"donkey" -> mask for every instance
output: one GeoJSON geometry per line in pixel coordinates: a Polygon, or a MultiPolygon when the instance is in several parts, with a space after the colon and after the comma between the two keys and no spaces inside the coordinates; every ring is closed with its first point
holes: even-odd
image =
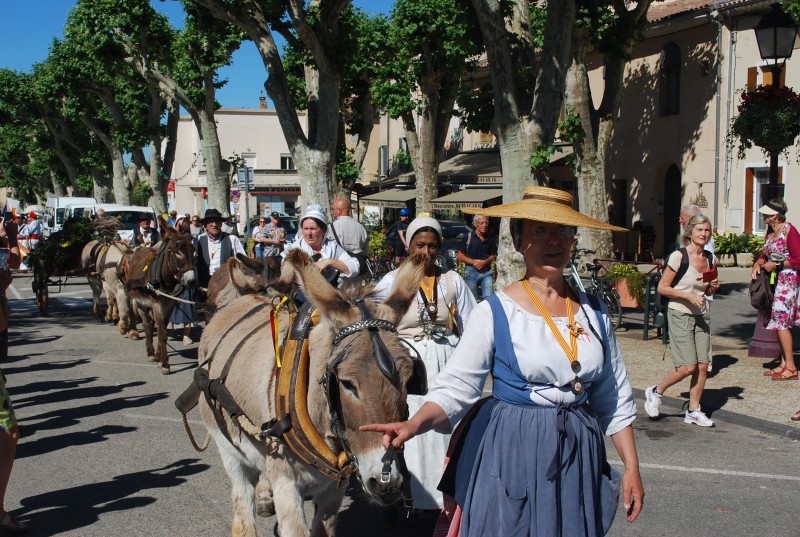
{"type": "Polygon", "coordinates": [[[87,277],[93,296],[93,312],[96,318],[108,322],[117,322],[121,334],[134,339],[138,338],[131,312],[130,302],[124,287],[124,283],[119,279],[119,264],[133,253],[124,242],[118,241],[92,240],[84,247],[81,260],[83,268],[89,269],[87,277]],[[100,300],[101,292],[105,293],[107,305],[105,317],[100,314],[100,300]]]}
{"type": "MultiPolygon", "coordinates": [[[[424,255],[413,256],[401,268],[392,294],[381,305],[371,300],[371,288],[348,284],[341,290],[335,290],[315,267],[310,257],[299,249],[288,253],[278,284],[279,288],[295,278],[308,300],[316,306],[319,319],[308,335],[309,356],[307,405],[310,418],[325,442],[340,458],[349,451],[365,491],[379,504],[390,505],[400,498],[403,480],[396,468],[386,468],[381,436],[357,430],[362,424],[406,419],[406,397],[411,377],[418,378],[419,369],[391,326],[399,321],[417,292],[425,263],[424,255]],[[391,364],[392,376],[388,377],[380,355],[391,364]],[[375,338],[384,344],[384,355],[377,350],[375,338]],[[341,417],[341,427],[334,425],[333,412],[341,417]],[[324,376],[328,381],[325,387],[316,381],[324,376]],[[364,328],[365,323],[379,328],[364,328]],[[336,400],[334,409],[328,403],[336,400]]],[[[206,398],[201,398],[200,409],[204,424],[215,441],[231,482],[234,513],[232,535],[236,537],[255,537],[256,493],[271,495],[280,533],[281,537],[332,536],[345,488],[303,461],[280,440],[270,448],[267,443],[241,431],[226,415],[216,413],[206,398]],[[304,498],[311,497],[317,506],[311,528],[307,527],[303,507],[304,498]]],[[[244,296],[218,312],[204,330],[199,349],[200,363],[208,363],[208,376],[213,379],[224,375],[224,385],[247,417],[258,424],[283,417],[276,415],[276,351],[269,333],[271,308],[275,301],[256,294],[244,296]]]]}
{"type": "Polygon", "coordinates": [[[263,260],[247,257],[241,254],[237,254],[220,267],[210,278],[207,293],[207,302],[214,305],[213,311],[206,312],[206,321],[210,322],[214,312],[228,305],[241,296],[249,294],[267,292],[269,284],[280,273],[280,261],[278,257],[269,257],[263,260]]]}
{"type": "Polygon", "coordinates": [[[194,268],[194,250],[191,234],[181,232],[162,221],[166,229],[165,238],[154,246],[136,249],[127,264],[127,280],[125,284],[133,311],[141,319],[143,326],[148,360],[157,362],[163,375],[171,371],[168,361],[167,344],[168,335],[167,324],[175,305],[174,299],[187,287],[196,285],[196,276],[194,268]],[[157,335],[158,348],[154,350],[153,339],[154,324],[157,335]]]}

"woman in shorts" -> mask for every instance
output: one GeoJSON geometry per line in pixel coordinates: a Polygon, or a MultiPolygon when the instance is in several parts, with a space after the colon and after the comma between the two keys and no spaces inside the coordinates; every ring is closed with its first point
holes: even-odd
{"type": "Polygon", "coordinates": [[[704,254],[704,248],[712,236],[712,227],[708,216],[696,215],[689,220],[681,234],[681,243],[685,246],[670,255],[658,286],[658,292],[669,300],[667,315],[674,367],[668,372],[660,383],[645,390],[645,409],[650,417],[658,417],[661,398],[666,389],[690,376],[689,404],[684,423],[707,427],[713,427],[715,423],[701,411],[700,404],[708,370],[711,340],[710,331],[710,311],[704,296],[716,293],[719,288],[719,282],[716,278],[708,282],[704,281],[703,272],[711,269],[717,264],[713,254],[704,254]],[[679,281],[676,281],[685,249],[688,255],[689,264],[679,281]]]}

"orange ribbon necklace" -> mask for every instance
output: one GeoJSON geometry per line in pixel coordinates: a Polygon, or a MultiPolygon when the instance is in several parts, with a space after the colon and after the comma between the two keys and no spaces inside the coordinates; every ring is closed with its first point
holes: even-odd
{"type": "Polygon", "coordinates": [[[576,375],[574,379],[570,383],[572,391],[577,395],[584,391],[584,382],[577,374],[581,369],[581,365],[578,359],[578,353],[577,336],[584,332],[583,330],[575,324],[574,313],[571,300],[567,294],[566,300],[566,306],[568,318],[568,327],[570,334],[570,344],[568,345],[565,339],[556,325],[552,317],[542,302],[533,291],[527,279],[523,279],[523,286],[528,295],[531,299],[553,334],[556,340],[563,349],[573,371],[576,375]]]}

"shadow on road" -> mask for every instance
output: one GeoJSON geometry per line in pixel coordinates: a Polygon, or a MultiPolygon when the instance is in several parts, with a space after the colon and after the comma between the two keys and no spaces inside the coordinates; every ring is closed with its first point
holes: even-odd
{"type": "Polygon", "coordinates": [[[79,424],[82,419],[128,409],[148,406],[159,400],[170,397],[169,393],[164,392],[147,395],[115,398],[95,404],[72,408],[65,408],[28,417],[20,421],[26,435],[30,435],[37,431],[48,430],[54,430],[79,424]],[[30,423],[43,420],[39,423],[33,424],[30,423]]]}
{"type": "Polygon", "coordinates": [[[151,470],[120,475],[109,481],[69,487],[35,496],[24,498],[21,502],[25,514],[19,518],[34,528],[36,536],[51,536],[89,526],[97,522],[103,513],[129,510],[142,507],[156,502],[156,498],[140,495],[144,490],[176,487],[186,482],[187,477],[207,470],[210,466],[199,463],[199,459],[184,459],[164,467],[151,470]]]}
{"type": "Polygon", "coordinates": [[[92,398],[105,397],[114,394],[121,393],[124,389],[139,386],[145,385],[145,381],[136,381],[117,385],[89,387],[68,389],[62,384],[67,384],[71,381],[66,381],[63,383],[54,382],[55,386],[52,391],[49,391],[40,395],[20,398],[16,396],[17,390],[13,390],[14,398],[14,408],[17,409],[33,405],[40,405],[56,403],[75,400],[83,400],[92,398]]]}
{"type": "MultiPolygon", "coordinates": [[[[20,443],[16,455],[16,459],[35,456],[53,452],[66,448],[70,448],[77,446],[93,444],[105,441],[112,435],[117,435],[135,431],[139,428],[113,425],[105,425],[100,427],[86,431],[75,432],[52,436],[46,436],[37,440],[31,441],[24,441],[20,443]]],[[[23,435],[27,434],[27,428],[20,428],[23,435]]]]}

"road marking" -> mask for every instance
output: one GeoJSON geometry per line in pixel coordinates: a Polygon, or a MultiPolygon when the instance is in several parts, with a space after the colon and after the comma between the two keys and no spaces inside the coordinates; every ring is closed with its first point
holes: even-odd
{"type": "MultiPolygon", "coordinates": [[[[666,465],[639,462],[640,467],[653,469],[678,471],[696,473],[700,473],[744,477],[749,477],[765,479],[772,479],[794,481],[800,481],[800,477],[776,474],[770,474],[724,470],[666,465]]],[[[619,466],[624,466],[622,462],[618,460],[609,460],[609,463],[619,466]]]]}
{"type": "Polygon", "coordinates": [[[16,288],[14,284],[12,283],[9,288],[11,292],[15,299],[21,299],[23,298],[21,294],[16,288]]]}
{"type": "MultiPolygon", "coordinates": [[[[123,414],[124,417],[135,419],[140,419],[149,420],[170,422],[183,423],[183,420],[178,418],[173,418],[161,416],[148,415],[138,414],[123,414]]],[[[189,424],[202,425],[204,423],[200,420],[187,420],[189,424]]]]}
{"type": "MultiPolygon", "coordinates": [[[[123,365],[139,367],[156,368],[155,362],[125,362],[119,361],[101,360],[91,359],[92,364],[93,363],[115,365],[123,365]]],[[[178,363],[176,362],[171,362],[170,365],[172,368],[176,368],[180,369],[186,366],[196,367],[196,362],[189,363],[189,362],[178,363]]]]}

